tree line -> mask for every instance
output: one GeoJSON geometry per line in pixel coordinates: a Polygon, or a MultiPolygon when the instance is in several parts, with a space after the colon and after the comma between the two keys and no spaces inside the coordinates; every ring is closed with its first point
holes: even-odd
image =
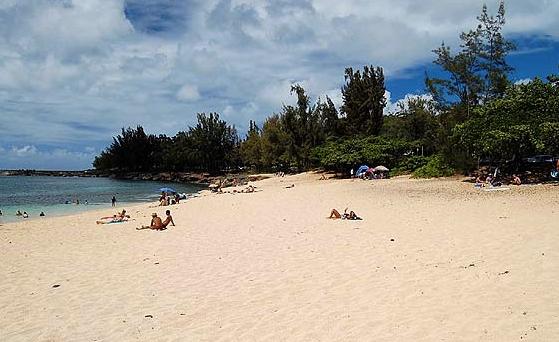
{"type": "Polygon", "coordinates": [[[285,170],[292,169],[303,170],[315,167],[344,171],[363,163],[374,165],[382,164],[401,172],[414,172],[420,176],[438,176],[475,168],[481,159],[507,165],[513,170],[518,168],[523,157],[535,154],[559,154],[559,77],[551,75],[545,80],[535,79],[525,84],[513,84],[509,78],[513,69],[507,62],[507,56],[516,47],[501,34],[505,22],[505,7],[502,1],[496,15],[490,15],[484,5],[474,29],[461,33],[459,50],[455,52],[444,43],[434,50],[434,62],[444,73],[445,77],[436,78],[426,75],[425,83],[429,96],[408,98],[392,113],[386,115],[385,80],[382,67],[366,66],[360,70],[345,68],[345,82],[341,89],[343,103],[338,110],[330,97],[313,100],[301,85],[293,85],[290,92],[297,100],[295,105],[284,105],[279,112],[271,115],[260,125],[251,120],[245,137],[240,137],[235,127],[222,120],[217,113],[198,113],[196,125],[172,136],[146,134],[142,126],[124,129],[94,161],[93,166],[98,170],[135,171],[188,171],[193,170],[217,172],[247,168],[257,171],[285,170]]]}

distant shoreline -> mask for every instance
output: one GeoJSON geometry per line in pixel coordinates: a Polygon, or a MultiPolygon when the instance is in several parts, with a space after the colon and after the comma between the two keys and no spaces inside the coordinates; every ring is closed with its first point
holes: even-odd
{"type": "Polygon", "coordinates": [[[97,171],[93,170],[72,171],[54,170],[38,170],[21,169],[17,170],[0,170],[0,176],[45,176],[68,177],[76,177],[74,176],[83,177],[103,177],[97,171]]]}
{"type": "Polygon", "coordinates": [[[31,177],[36,176],[59,177],[95,177],[112,178],[122,180],[164,181],[178,183],[185,183],[208,184],[218,177],[211,176],[206,173],[174,172],[112,172],[93,170],[70,171],[58,170],[37,170],[21,169],[19,170],[0,170],[0,176],[22,176],[31,177]]]}
{"type": "Polygon", "coordinates": [[[196,172],[112,172],[93,170],[72,171],[42,170],[31,170],[21,169],[19,170],[0,170],[0,176],[19,176],[32,177],[36,176],[59,177],[94,177],[111,178],[119,180],[156,181],[160,181],[176,183],[187,183],[207,185],[216,182],[222,181],[224,186],[232,185],[234,178],[244,184],[244,181],[254,181],[268,178],[262,175],[234,174],[221,175],[215,176],[208,173],[196,172]]]}

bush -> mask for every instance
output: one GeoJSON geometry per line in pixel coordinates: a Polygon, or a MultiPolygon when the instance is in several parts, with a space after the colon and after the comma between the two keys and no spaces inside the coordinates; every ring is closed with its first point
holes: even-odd
{"type": "Polygon", "coordinates": [[[419,168],[427,164],[430,158],[423,156],[409,156],[404,159],[393,168],[390,172],[391,176],[397,176],[402,175],[409,174],[413,172],[419,168]]]}
{"type": "Polygon", "coordinates": [[[431,157],[430,157],[427,164],[419,168],[413,172],[413,178],[431,178],[446,177],[454,175],[455,171],[444,159],[441,155],[436,155],[431,157]]]}
{"type": "Polygon", "coordinates": [[[353,137],[333,140],[328,141],[313,150],[313,158],[324,168],[330,170],[339,170],[348,169],[357,165],[366,164],[372,166],[379,165],[383,165],[390,168],[397,164],[404,153],[414,149],[415,146],[411,143],[400,140],[377,137],[353,137]]]}

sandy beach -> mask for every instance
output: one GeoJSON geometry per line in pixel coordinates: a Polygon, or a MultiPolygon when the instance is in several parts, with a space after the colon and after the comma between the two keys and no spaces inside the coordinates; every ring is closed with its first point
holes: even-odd
{"type": "Polygon", "coordinates": [[[520,186],[507,191],[483,192],[456,178],[439,180],[414,180],[404,177],[379,181],[318,180],[319,175],[313,173],[256,181],[257,193],[205,193],[174,207],[150,208],[147,204],[126,208],[134,220],[123,224],[95,225],[96,218],[114,214],[111,210],[0,225],[0,341],[504,341],[559,341],[559,187],[552,185],[520,186]],[[138,226],[149,223],[151,211],[163,216],[166,208],[171,209],[176,225],[164,231],[136,230],[138,226]],[[357,221],[326,219],[333,207],[341,211],[347,206],[364,219],[357,221]]]}

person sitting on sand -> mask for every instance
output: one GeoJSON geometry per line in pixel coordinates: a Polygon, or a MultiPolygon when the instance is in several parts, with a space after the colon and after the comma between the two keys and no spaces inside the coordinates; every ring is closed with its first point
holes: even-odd
{"type": "Polygon", "coordinates": [[[172,226],[175,226],[175,224],[171,215],[171,214],[170,210],[166,210],[166,218],[162,223],[163,228],[165,228],[170,224],[172,224],[172,226]]]}
{"type": "Polygon", "coordinates": [[[28,213],[24,211],[22,217],[25,219],[29,217],[28,213]]]}
{"type": "Polygon", "coordinates": [[[41,213],[39,215],[40,217],[44,217],[45,215],[45,214],[42,210],[41,213]]]}
{"type": "Polygon", "coordinates": [[[475,181],[475,187],[482,188],[480,187],[484,187],[484,182],[482,177],[481,175],[477,177],[475,181]]]}
{"type": "Polygon", "coordinates": [[[162,230],[166,229],[167,225],[171,222],[173,226],[175,225],[169,210],[167,210],[166,213],[167,217],[165,221],[162,221],[160,217],[158,217],[156,213],[152,213],[152,219],[149,226],[143,226],[139,228],[135,228],[138,230],[145,229],[162,230]]]}
{"type": "Polygon", "coordinates": [[[521,185],[521,179],[515,174],[513,174],[512,183],[514,185],[519,185],[517,186],[521,185]]]}
{"type": "Polygon", "coordinates": [[[131,216],[126,214],[126,210],[124,209],[123,208],[122,212],[118,213],[117,214],[118,217],[123,218],[131,218],[129,217],[131,216]]]}
{"type": "Polygon", "coordinates": [[[324,175],[326,174],[321,174],[321,178],[320,176],[319,180],[327,180],[326,176],[324,175]]]}

